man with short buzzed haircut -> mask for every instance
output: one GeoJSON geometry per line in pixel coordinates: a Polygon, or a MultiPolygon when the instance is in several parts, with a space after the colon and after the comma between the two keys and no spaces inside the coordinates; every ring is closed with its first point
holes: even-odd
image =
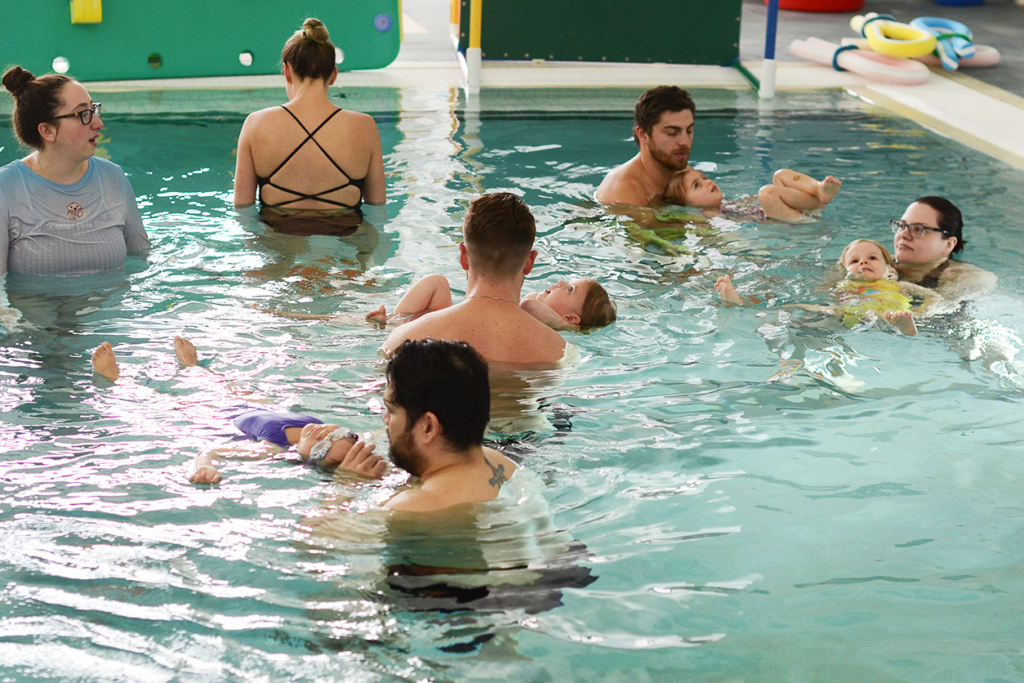
{"type": "Polygon", "coordinates": [[[693,137],[695,105],[688,92],[675,86],[660,86],[642,93],[635,106],[633,136],[640,151],[634,158],[609,172],[596,191],[595,198],[603,204],[645,207],[661,200],[667,186],[675,174],[688,168],[693,137]]]}
{"type": "Polygon", "coordinates": [[[519,364],[557,362],[563,358],[566,344],[560,335],[522,309],[520,305],[522,283],[532,269],[537,253],[533,248],[536,231],[535,221],[527,205],[512,193],[492,193],[476,198],[471,202],[464,219],[464,240],[459,249],[460,263],[467,272],[468,282],[465,299],[459,304],[426,314],[395,329],[384,342],[383,349],[390,356],[405,340],[430,338],[466,341],[486,360],[519,364]]]}

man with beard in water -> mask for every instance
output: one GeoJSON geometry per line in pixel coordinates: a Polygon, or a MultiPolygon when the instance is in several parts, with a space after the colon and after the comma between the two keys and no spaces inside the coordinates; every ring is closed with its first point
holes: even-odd
{"type": "Polygon", "coordinates": [[[386,374],[388,383],[384,396],[384,419],[390,443],[390,458],[394,465],[410,473],[416,480],[411,487],[399,492],[384,504],[385,509],[419,512],[435,511],[461,504],[493,500],[518,467],[512,461],[497,451],[483,445],[483,437],[489,419],[490,395],[487,366],[476,351],[466,342],[426,340],[407,340],[397,348],[388,365],[386,374]]]}
{"type": "Polygon", "coordinates": [[[646,207],[661,200],[667,186],[677,172],[688,169],[693,136],[695,105],[688,92],[675,86],[659,86],[642,93],[635,106],[633,135],[640,152],[630,160],[609,172],[596,191],[595,196],[599,202],[609,205],[630,205],[636,207],[646,207]]]}
{"type": "MultiPolygon", "coordinates": [[[[586,548],[555,527],[542,494],[544,486],[536,476],[482,442],[490,411],[488,368],[480,356],[467,342],[427,340],[408,340],[397,348],[387,367],[384,420],[390,440],[392,463],[412,474],[411,485],[388,500],[383,507],[398,512],[389,519],[389,557],[400,561],[388,565],[388,583],[398,604],[408,610],[523,610],[533,615],[561,605],[562,588],[583,587],[597,580],[588,568],[579,564],[589,556],[586,548]],[[443,518],[429,513],[442,511],[443,518]]],[[[485,634],[467,643],[454,643],[442,649],[469,652],[494,636],[485,634]]]]}
{"type": "MultiPolygon", "coordinates": [[[[563,588],[586,586],[597,579],[582,563],[590,557],[585,547],[554,525],[539,477],[483,443],[490,410],[489,370],[479,354],[466,342],[425,339],[404,341],[395,351],[387,366],[383,417],[390,443],[390,462],[411,474],[409,483],[381,506],[389,514],[315,515],[303,521],[312,541],[322,537],[332,546],[340,541],[372,548],[383,537],[386,546],[381,553],[389,590],[381,593],[381,598],[406,610],[524,610],[532,615],[561,605],[563,588]]],[[[469,653],[494,636],[486,633],[468,642],[455,642],[441,649],[469,653]]],[[[374,448],[361,440],[352,445],[352,451],[374,448]]]]}

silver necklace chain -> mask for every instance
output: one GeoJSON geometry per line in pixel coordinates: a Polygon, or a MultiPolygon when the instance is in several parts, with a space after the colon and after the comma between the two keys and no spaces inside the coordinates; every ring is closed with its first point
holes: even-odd
{"type": "Polygon", "coordinates": [[[513,303],[518,305],[519,302],[505,298],[493,296],[485,295],[472,295],[464,298],[467,298],[465,299],[483,298],[513,303]]]}

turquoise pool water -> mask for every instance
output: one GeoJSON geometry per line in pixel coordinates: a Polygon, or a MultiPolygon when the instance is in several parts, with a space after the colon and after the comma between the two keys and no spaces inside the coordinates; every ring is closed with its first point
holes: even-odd
{"type": "MultiPolygon", "coordinates": [[[[31,325],[0,340],[0,667],[4,680],[346,680],[813,681],[1022,680],[1023,593],[1021,376],[1009,356],[1021,346],[1022,172],[840,94],[784,96],[768,110],[744,93],[701,91],[694,160],[713,166],[727,196],[752,193],[782,165],[843,179],[843,190],[818,224],[728,226],[682,244],[692,253],[681,260],[642,250],[588,200],[606,170],[633,154],[628,113],[636,92],[487,93],[480,113],[465,113],[453,92],[375,90],[348,94],[348,106],[378,115],[389,167],[389,217],[353,240],[268,234],[229,206],[233,149],[243,110],[278,93],[103,94],[108,154],[129,173],[155,246],[149,260],[130,263],[127,277],[74,283],[58,296],[33,293],[39,282],[9,282],[10,297],[31,325]],[[218,489],[192,488],[186,478],[196,451],[225,434],[220,394],[207,410],[194,376],[177,372],[170,341],[178,333],[194,339],[207,366],[275,402],[370,430],[379,424],[381,331],[366,325],[289,320],[264,310],[357,313],[396,301],[401,290],[422,273],[443,272],[462,290],[455,248],[463,209],[479,191],[518,191],[536,209],[541,256],[526,289],[565,275],[598,277],[619,302],[619,323],[588,335],[569,335],[582,354],[575,368],[526,378],[537,416],[529,431],[501,435],[502,445],[540,476],[555,529],[584,547],[573,562],[597,579],[542,593],[545,610],[527,610],[529,587],[486,609],[419,611],[384,581],[381,565],[394,551],[357,512],[380,491],[368,486],[347,501],[348,488],[280,459],[231,461],[218,489]],[[924,193],[950,195],[968,217],[966,260],[998,274],[999,291],[953,318],[927,323],[917,339],[872,329],[837,332],[786,324],[774,308],[719,308],[712,286],[717,275],[731,271],[740,289],[776,304],[817,301],[824,271],[854,236],[889,240],[887,221],[924,193]],[[103,339],[113,342],[128,381],[114,387],[92,381],[87,354],[103,339]],[[806,369],[778,383],[780,339],[806,359],[806,369]],[[862,386],[831,380],[840,366],[862,386]]],[[[21,155],[4,139],[0,163],[21,155]]]]}

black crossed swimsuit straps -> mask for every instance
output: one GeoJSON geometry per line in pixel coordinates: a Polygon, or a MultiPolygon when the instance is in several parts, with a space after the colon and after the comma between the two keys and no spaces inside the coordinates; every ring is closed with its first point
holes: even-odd
{"type": "Polygon", "coordinates": [[[285,207],[290,204],[307,199],[319,201],[333,206],[354,209],[358,209],[362,203],[363,189],[365,178],[354,179],[340,167],[314,137],[317,132],[321,129],[336,115],[342,110],[338,109],[327,117],[324,121],[311,132],[307,129],[293,112],[282,106],[306,133],[306,138],[266,177],[257,177],[257,182],[260,189],[261,202],[266,206],[277,207],[285,207]],[[345,182],[335,187],[314,194],[310,194],[283,187],[272,182],[271,178],[286,165],[303,146],[311,140],[345,178],[345,182]],[[353,205],[326,198],[324,196],[345,188],[354,185],[359,191],[359,200],[353,205]],[[262,189],[266,184],[276,189],[296,196],[295,198],[274,204],[268,204],[262,200],[262,189]]]}

